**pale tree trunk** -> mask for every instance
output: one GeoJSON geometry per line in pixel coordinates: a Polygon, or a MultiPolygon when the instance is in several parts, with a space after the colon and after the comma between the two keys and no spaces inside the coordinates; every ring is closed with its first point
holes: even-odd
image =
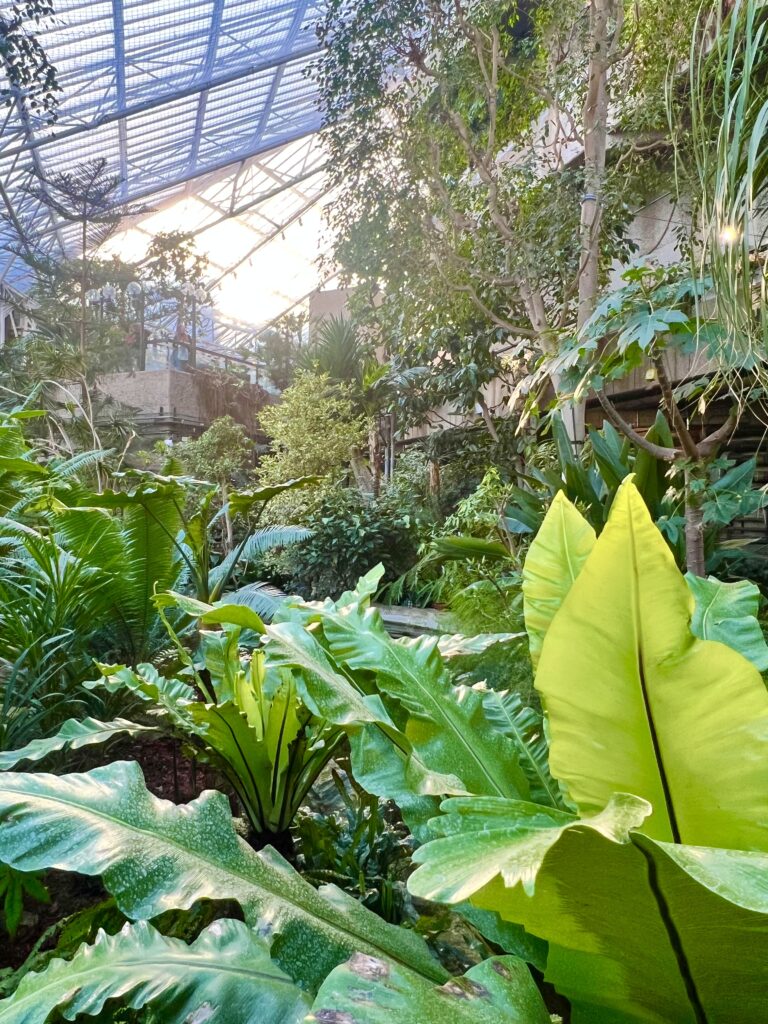
{"type": "Polygon", "coordinates": [[[380,435],[378,417],[373,417],[370,424],[368,435],[369,461],[371,473],[372,487],[372,492],[375,497],[379,497],[381,486],[380,445],[380,435]]]}
{"type": "Polygon", "coordinates": [[[491,413],[483,396],[479,393],[478,398],[478,403],[485,426],[494,443],[499,443],[499,436],[494,423],[491,413]]]}
{"type": "Polygon", "coordinates": [[[685,471],[685,491],[686,495],[685,512],[686,566],[689,572],[700,577],[706,576],[705,538],[704,531],[703,512],[697,493],[692,485],[697,475],[689,470],[685,471]]]}
{"type": "MultiPolygon", "coordinates": [[[[584,193],[581,206],[577,320],[577,330],[589,320],[595,307],[599,288],[600,250],[607,140],[608,104],[608,71],[620,36],[623,11],[623,0],[591,0],[589,8],[589,59],[586,94],[583,109],[584,193]]],[[[585,411],[583,402],[570,408],[570,415],[564,418],[573,442],[578,445],[585,437],[585,411]]]]}
{"type": "Polygon", "coordinates": [[[86,349],[87,294],[88,271],[87,258],[87,213],[84,208],[81,230],[81,267],[80,290],[80,319],[79,344],[80,354],[84,356],[86,349]]]}

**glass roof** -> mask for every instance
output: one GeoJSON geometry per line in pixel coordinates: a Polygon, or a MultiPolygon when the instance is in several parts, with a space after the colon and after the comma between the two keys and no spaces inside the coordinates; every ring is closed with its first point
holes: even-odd
{"type": "Polygon", "coordinates": [[[0,198],[4,215],[0,232],[0,283],[23,288],[27,272],[22,260],[14,255],[15,221],[34,224],[34,234],[55,252],[77,255],[76,230],[60,222],[24,188],[36,174],[49,175],[95,157],[107,157],[110,171],[123,179],[121,200],[144,202],[152,211],[128,223],[107,249],[137,259],[155,231],[193,230],[200,250],[208,253],[221,323],[234,323],[240,336],[244,325],[263,326],[297,303],[320,282],[315,260],[321,250],[319,202],[326,196],[323,150],[315,134],[321,124],[314,86],[304,72],[319,49],[314,28],[323,7],[321,0],[56,0],[56,17],[39,28],[37,35],[56,69],[62,90],[57,120],[52,127],[30,113],[22,97],[0,115],[0,198]]]}

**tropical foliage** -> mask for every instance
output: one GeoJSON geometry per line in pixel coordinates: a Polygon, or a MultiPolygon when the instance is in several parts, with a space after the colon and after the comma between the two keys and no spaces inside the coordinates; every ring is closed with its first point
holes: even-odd
{"type": "MultiPolygon", "coordinates": [[[[207,262],[184,231],[157,236],[142,267],[158,287],[144,290],[137,266],[98,259],[98,242],[128,211],[103,159],[30,186],[31,193],[80,229],[80,259],[39,265],[38,323],[1,353],[5,411],[0,414],[0,930],[0,1024],[94,1019],[104,1024],[414,1024],[716,1024],[756,1024],[765,1018],[763,974],[768,948],[768,654],[761,587],[735,573],[762,549],[729,531],[766,513],[760,447],[735,431],[764,407],[765,264],[761,236],[766,194],[765,12],[755,0],[718,7],[615,0],[531,4],[328,0],[312,71],[322,96],[340,283],[355,283],[345,315],[320,324],[298,311],[263,333],[254,347],[275,387],[255,438],[228,416],[194,439],[158,441],[151,457],[134,452],[132,427],[107,422],[95,386],[106,367],[132,365],[125,327],[146,302],[165,295],[180,327],[195,320],[207,262]],[[679,224],[674,263],[629,262],[636,244],[635,212],[666,191],[679,224]],[[90,179],[93,203],[74,201],[90,179]]],[[[54,117],[57,81],[31,29],[51,6],[28,2],[0,17],[8,77],[54,117]]]]}
{"type": "Polygon", "coordinates": [[[692,598],[633,483],[622,484],[606,528],[596,541],[576,509],[559,496],[530,552],[526,567],[527,618],[539,652],[536,682],[547,714],[551,769],[565,790],[570,811],[545,810],[540,804],[495,799],[455,798],[443,802],[443,816],[431,823],[438,837],[417,851],[411,890],[424,897],[489,907],[548,941],[546,976],[571,999],[574,1020],[649,1021],[659,1016],[677,1020],[752,1019],[762,999],[753,986],[757,962],[768,939],[768,918],[758,878],[768,862],[764,776],[768,721],[768,696],[758,672],[741,654],[717,642],[695,638],[689,628],[692,598]],[[727,929],[731,938],[726,970],[717,950],[702,938],[704,924],[727,929]],[[553,560],[559,561],[558,588],[551,586],[553,560]]]}
{"type": "MultiPolygon", "coordinates": [[[[692,633],[693,597],[633,482],[620,486],[608,522],[598,538],[564,494],[558,495],[529,551],[524,572],[526,616],[548,728],[549,754],[537,716],[504,693],[452,684],[448,665],[505,637],[392,640],[369,603],[380,569],[335,603],[285,602],[271,627],[238,606],[198,606],[173,598],[208,625],[223,623],[224,632],[202,632],[210,685],[193,664],[199,687],[211,686],[205,703],[195,702],[190,687],[141,671],[107,670],[108,681],[143,691],[166,717],[190,716],[207,748],[228,759],[213,737],[227,705],[251,733],[244,764],[274,792],[282,777],[260,761],[270,748],[265,680],[275,671],[314,718],[349,738],[353,776],[366,790],[395,800],[418,842],[411,893],[454,905],[490,939],[536,964],[572,1004],[573,1020],[650,1021],[664,1015],[693,1021],[730,1012],[734,1020],[752,1020],[761,1002],[755,983],[768,934],[759,878],[766,856],[764,763],[768,731],[768,694],[756,668],[737,649],[692,633]],[[714,921],[729,931],[728,972],[718,973],[722,954],[701,935],[714,921]],[[248,663],[222,650],[236,651],[244,626],[261,642],[248,663]],[[630,927],[621,909],[629,901],[633,909],[630,927]]],[[[442,969],[412,934],[383,923],[334,887],[315,892],[269,847],[256,854],[234,832],[225,798],[211,792],[182,810],[151,797],[135,764],[119,762],[80,775],[5,774],[0,787],[0,857],[17,871],[36,871],[51,865],[100,875],[125,915],[138,922],[205,897],[239,901],[246,921],[213,926],[185,950],[193,970],[176,984],[169,964],[180,949],[147,926],[128,927],[114,940],[104,935],[65,966],[54,961],[43,976],[52,1001],[31,1006],[23,984],[0,1011],[10,1020],[41,1020],[60,1000],[100,998],[137,991],[183,1009],[228,998],[206,960],[263,962],[258,999],[272,1000],[280,975],[318,994],[316,1008],[344,1012],[355,1002],[355,976],[369,983],[373,1015],[434,1001],[442,969]],[[404,1007],[392,1002],[384,978],[391,978],[404,1007]],[[164,984],[151,986],[141,971],[157,971],[164,984]],[[93,990],[76,973],[88,961],[93,990]]],[[[512,960],[496,976],[517,982],[506,1020],[545,1013],[519,961],[512,960]]],[[[469,974],[463,993],[495,967],[489,963],[469,974]]],[[[707,632],[702,611],[693,615],[695,633],[707,632]]],[[[466,1009],[485,1021],[482,1001],[466,1009]]],[[[43,756],[44,744],[16,757],[43,756]]]]}

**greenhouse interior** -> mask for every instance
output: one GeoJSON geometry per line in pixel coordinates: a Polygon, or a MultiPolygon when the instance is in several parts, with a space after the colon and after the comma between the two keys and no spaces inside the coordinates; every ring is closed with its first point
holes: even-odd
{"type": "Polygon", "coordinates": [[[768,1024],[768,4],[761,0],[15,0],[0,4],[0,1024],[768,1024]]]}

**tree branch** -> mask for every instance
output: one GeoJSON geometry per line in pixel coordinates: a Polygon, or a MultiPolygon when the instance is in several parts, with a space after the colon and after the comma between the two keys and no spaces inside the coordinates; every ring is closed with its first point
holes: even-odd
{"type": "Polygon", "coordinates": [[[674,396],[672,385],[667,373],[662,353],[655,353],[650,357],[656,372],[665,406],[670,417],[674,429],[685,453],[691,460],[698,461],[701,456],[699,449],[690,432],[674,396]]]}
{"type": "Polygon", "coordinates": [[[705,458],[715,453],[722,443],[727,441],[736,428],[738,421],[738,416],[732,409],[723,425],[708,435],[699,442],[698,447],[701,457],[705,458]]]}
{"type": "Polygon", "coordinates": [[[604,392],[596,389],[595,394],[603,410],[610,422],[634,444],[659,460],[670,462],[680,457],[683,453],[679,449],[665,447],[655,444],[639,433],[623,418],[604,392]]]}

